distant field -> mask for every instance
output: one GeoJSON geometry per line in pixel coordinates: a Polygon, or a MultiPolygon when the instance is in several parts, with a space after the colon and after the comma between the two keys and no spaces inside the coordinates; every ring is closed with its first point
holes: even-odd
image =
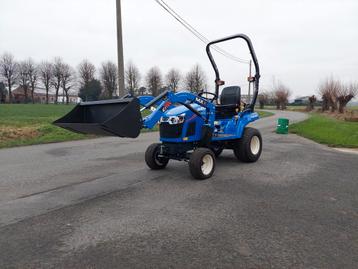
{"type": "Polygon", "coordinates": [[[327,116],[314,113],[310,118],[304,121],[290,126],[290,132],[295,133],[302,136],[313,140],[319,143],[325,144],[330,146],[339,147],[358,148],[358,122],[348,122],[340,120],[335,119],[327,116]]]}
{"type": "Polygon", "coordinates": [[[358,106],[348,106],[347,109],[348,110],[354,111],[358,111],[358,106]]]}
{"type": "MultiPolygon", "coordinates": [[[[77,134],[52,125],[51,123],[55,120],[61,117],[70,111],[75,106],[71,105],[55,105],[51,104],[47,105],[41,104],[18,104],[10,105],[4,104],[0,106],[0,148],[38,144],[76,140],[94,137],[93,136],[77,134]]],[[[273,113],[261,111],[258,111],[261,117],[266,117],[272,115],[273,113]]],[[[158,128],[154,128],[152,131],[158,130],[158,128]]],[[[144,113],[148,114],[149,112],[144,113]]]]}
{"type": "MultiPolygon", "coordinates": [[[[304,111],[306,108],[306,106],[287,106],[287,110],[290,111],[304,111]]],[[[267,110],[265,109],[270,110],[276,110],[276,106],[274,106],[268,105],[270,106],[265,106],[264,109],[267,110]]]]}
{"type": "MultiPolygon", "coordinates": [[[[287,106],[287,110],[290,111],[304,111],[306,108],[306,106],[289,106],[291,105],[287,106]]],[[[347,110],[353,111],[351,110],[355,111],[358,111],[358,106],[349,106],[348,105],[347,110]]],[[[265,109],[270,110],[276,110],[276,106],[265,106],[264,110],[265,109]]],[[[320,108],[320,106],[315,106],[315,108],[320,108]]]]}

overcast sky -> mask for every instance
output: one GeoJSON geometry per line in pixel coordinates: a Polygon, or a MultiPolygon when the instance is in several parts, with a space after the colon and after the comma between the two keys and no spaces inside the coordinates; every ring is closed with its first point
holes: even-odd
{"type": "MultiPolygon", "coordinates": [[[[274,78],[288,85],[294,93],[293,97],[315,93],[318,85],[325,77],[333,75],[347,81],[358,79],[358,0],[352,0],[199,0],[166,0],[168,4],[210,40],[237,33],[245,33],[251,37],[256,50],[262,73],[262,88],[269,88],[274,78]]],[[[0,0],[0,54],[6,51],[12,53],[19,61],[30,56],[37,61],[61,56],[65,61],[75,66],[85,57],[97,65],[106,60],[116,61],[116,35],[115,0],[0,0]]],[[[207,73],[209,86],[213,84],[213,72],[205,53],[205,46],[161,8],[154,0],[122,0],[124,46],[125,61],[132,60],[144,74],[153,65],[159,66],[164,74],[170,67],[177,67],[185,73],[195,64],[199,63],[207,73]]],[[[219,55],[217,60],[222,68],[222,78],[229,84],[240,84],[246,92],[247,86],[245,80],[248,74],[248,65],[236,63],[219,55]]],[[[241,58],[250,59],[243,42],[222,46],[231,53],[241,58]]]]}

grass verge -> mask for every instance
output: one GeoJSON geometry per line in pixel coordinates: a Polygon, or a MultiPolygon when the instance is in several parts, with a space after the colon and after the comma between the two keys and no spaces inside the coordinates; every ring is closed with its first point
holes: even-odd
{"type": "Polygon", "coordinates": [[[348,122],[339,120],[315,113],[313,113],[310,118],[302,122],[290,125],[290,132],[300,135],[304,137],[315,141],[319,143],[334,147],[358,148],[358,122],[348,122]]]}
{"type": "Polygon", "coordinates": [[[9,105],[4,104],[0,106],[0,148],[37,144],[83,139],[91,137],[70,132],[52,125],[52,122],[70,111],[73,107],[73,105],[55,105],[31,104],[25,105],[23,104],[9,105]]]}
{"type": "Polygon", "coordinates": [[[255,111],[258,112],[258,113],[261,119],[262,118],[269,117],[269,116],[273,116],[274,114],[274,113],[266,111],[258,110],[255,111]]]}

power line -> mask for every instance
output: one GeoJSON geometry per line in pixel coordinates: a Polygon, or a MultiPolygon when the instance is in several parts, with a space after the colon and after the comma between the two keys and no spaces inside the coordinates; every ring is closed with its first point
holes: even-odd
{"type": "MultiPolygon", "coordinates": [[[[164,9],[180,23],[200,40],[204,43],[207,44],[211,41],[203,35],[192,26],[177,13],[167,4],[162,0],[154,0],[164,9]]],[[[216,45],[212,47],[218,52],[226,57],[230,58],[232,60],[242,63],[249,63],[249,61],[242,59],[239,58],[227,52],[216,45]]]]}
{"type": "MultiPolygon", "coordinates": [[[[207,38],[191,25],[184,19],[174,10],[163,0],[155,0],[155,1],[176,20],[181,24],[195,36],[201,41],[206,44],[207,44],[211,41],[207,38]]],[[[249,64],[249,61],[239,58],[229,53],[223,49],[216,45],[215,46],[214,44],[213,49],[224,56],[234,61],[242,63],[249,64]]]]}
{"type": "MultiPolygon", "coordinates": [[[[191,25],[174,10],[163,0],[159,1],[163,3],[159,3],[160,5],[164,4],[170,11],[168,11],[171,15],[175,17],[180,23],[185,24],[184,26],[206,44],[210,42],[210,40],[203,35],[191,25]],[[173,14],[170,13],[172,12],[173,14]]],[[[227,52],[218,46],[214,44],[213,48],[218,52],[227,57],[233,59],[231,60],[237,61],[243,63],[249,63],[249,61],[242,59],[239,58],[227,52]]]]}

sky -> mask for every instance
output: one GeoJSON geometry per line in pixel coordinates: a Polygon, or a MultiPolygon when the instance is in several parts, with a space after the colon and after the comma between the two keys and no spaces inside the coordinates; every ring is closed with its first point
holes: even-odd
{"type": "MultiPolygon", "coordinates": [[[[316,94],[318,86],[325,78],[333,76],[344,81],[358,81],[358,0],[234,0],[165,0],[169,5],[186,20],[210,40],[238,33],[245,33],[251,38],[257,54],[261,70],[261,89],[269,90],[274,82],[280,81],[288,86],[293,93],[292,97],[316,94]]],[[[116,17],[115,0],[0,0],[0,53],[11,52],[18,61],[31,57],[36,61],[49,60],[59,56],[75,68],[85,58],[91,61],[97,66],[108,60],[116,61],[116,17]]],[[[179,68],[184,74],[196,64],[200,64],[206,73],[209,89],[213,89],[214,74],[205,52],[205,44],[201,42],[176,21],[153,0],[122,0],[124,51],[124,62],[132,61],[137,65],[143,75],[153,66],[158,66],[164,75],[171,67],[179,68]]],[[[235,62],[220,55],[216,55],[222,78],[229,85],[240,85],[245,93],[247,87],[248,65],[235,62]]],[[[221,47],[239,58],[251,59],[244,42],[235,41],[225,45],[221,47]]]]}

